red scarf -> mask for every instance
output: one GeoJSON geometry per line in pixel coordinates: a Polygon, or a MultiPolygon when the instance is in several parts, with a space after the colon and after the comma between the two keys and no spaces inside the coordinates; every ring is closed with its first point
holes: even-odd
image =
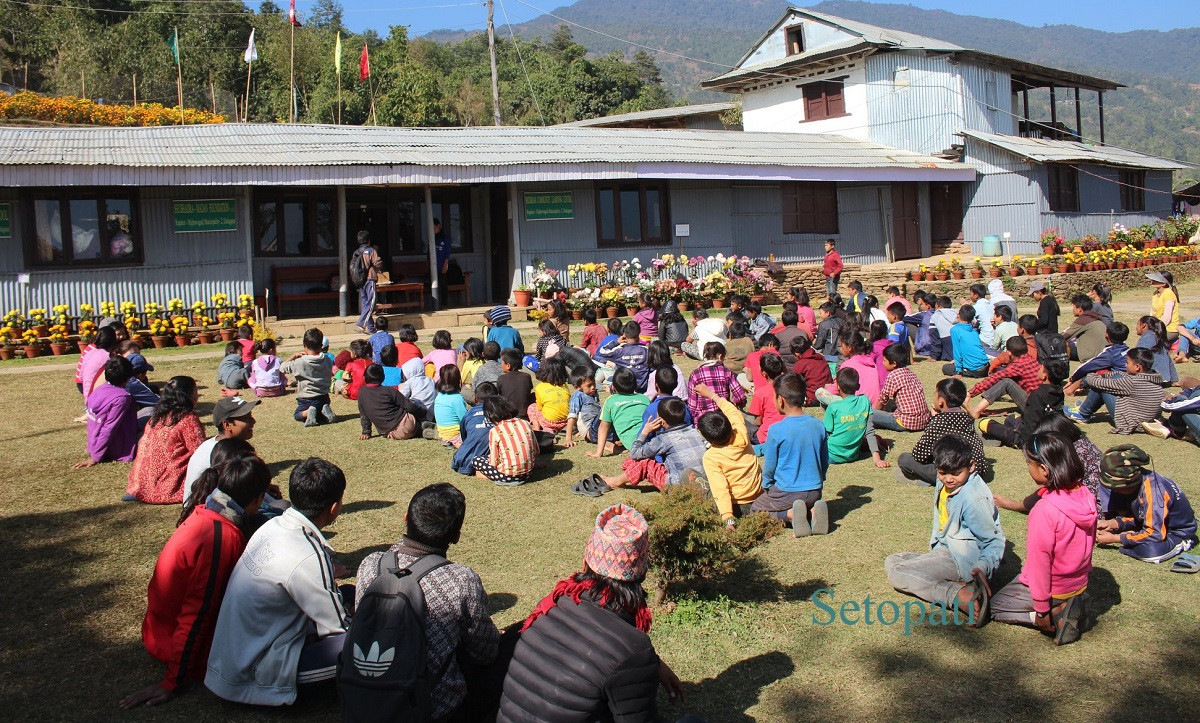
{"type": "MultiPolygon", "coordinates": [[[[550,595],[546,596],[536,607],[524,623],[520,631],[525,632],[533,622],[556,606],[559,598],[566,595],[576,604],[581,603],[581,596],[595,586],[597,581],[593,579],[580,582],[572,577],[559,581],[550,595]]],[[[640,631],[648,634],[651,628],[652,618],[649,608],[644,604],[634,613],[634,625],[640,631]]],[[[598,603],[602,608],[607,602],[610,590],[606,587],[600,595],[598,603]]]]}

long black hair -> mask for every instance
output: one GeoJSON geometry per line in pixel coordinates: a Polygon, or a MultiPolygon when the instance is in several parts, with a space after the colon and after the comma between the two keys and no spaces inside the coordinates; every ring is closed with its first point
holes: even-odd
{"type": "Polygon", "coordinates": [[[1145,315],[1140,318],[1139,322],[1146,325],[1149,331],[1153,333],[1155,337],[1155,344],[1150,350],[1155,353],[1158,353],[1166,350],[1168,345],[1166,326],[1160,319],[1152,315],[1145,315]]]}
{"type": "Polygon", "coordinates": [[[195,507],[203,505],[211,493],[216,489],[221,478],[221,468],[230,460],[244,456],[257,458],[254,448],[248,441],[234,438],[225,438],[217,441],[211,452],[210,465],[193,484],[188,498],[184,500],[181,514],[177,522],[177,526],[181,525],[191,514],[195,507]]]}
{"type": "Polygon", "coordinates": [[[194,407],[193,399],[197,391],[197,384],[194,378],[187,376],[174,376],[162,388],[159,399],[149,420],[148,425],[155,425],[165,420],[167,424],[172,426],[178,424],[186,415],[193,413],[194,407]]]}
{"type": "Polygon", "coordinates": [[[1085,474],[1084,466],[1070,441],[1065,438],[1045,432],[1033,434],[1025,443],[1024,450],[1026,458],[1046,468],[1048,472],[1047,488],[1053,490],[1062,490],[1069,489],[1081,483],[1085,474]]]}
{"type": "Polygon", "coordinates": [[[585,569],[572,575],[572,581],[578,583],[592,583],[591,591],[595,594],[597,604],[606,609],[621,615],[633,616],[637,611],[645,607],[647,596],[641,579],[632,581],[621,581],[606,577],[595,572],[585,563],[585,569]]]}

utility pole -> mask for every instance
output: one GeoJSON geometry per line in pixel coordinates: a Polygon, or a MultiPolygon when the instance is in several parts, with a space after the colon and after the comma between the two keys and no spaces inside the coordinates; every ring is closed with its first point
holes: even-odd
{"type": "Polygon", "coordinates": [[[502,126],[498,80],[494,26],[494,0],[487,0],[487,27],[490,61],[491,81],[494,126],[502,126]]]}

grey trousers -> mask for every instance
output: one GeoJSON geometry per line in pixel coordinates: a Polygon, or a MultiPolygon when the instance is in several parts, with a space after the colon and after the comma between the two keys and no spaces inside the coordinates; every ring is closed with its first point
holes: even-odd
{"type": "Polygon", "coordinates": [[[885,570],[889,583],[897,590],[928,602],[944,604],[948,610],[953,610],[959,593],[965,582],[959,579],[957,567],[951,554],[943,547],[925,553],[905,552],[889,555],[885,560],[885,570]]]}
{"type": "Polygon", "coordinates": [[[932,486],[936,484],[937,480],[937,470],[934,464],[923,464],[916,461],[910,453],[907,452],[900,454],[896,462],[905,475],[912,479],[920,480],[932,486]]]}
{"type": "Polygon", "coordinates": [[[990,603],[990,611],[992,619],[1004,623],[1025,625],[1030,627],[1034,627],[1034,602],[1029,588],[1018,579],[1015,579],[993,594],[990,603]]]}
{"type": "Polygon", "coordinates": [[[1003,397],[1007,395],[1019,409],[1023,410],[1028,400],[1028,393],[1014,380],[1010,378],[1006,378],[1000,380],[983,392],[982,397],[990,403],[994,403],[1003,397]]]}

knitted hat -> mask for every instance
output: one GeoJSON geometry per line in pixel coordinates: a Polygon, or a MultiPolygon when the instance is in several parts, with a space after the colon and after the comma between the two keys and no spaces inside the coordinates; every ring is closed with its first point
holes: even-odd
{"type": "Polygon", "coordinates": [[[494,324],[502,322],[508,322],[511,318],[511,311],[507,306],[499,305],[492,308],[487,314],[488,319],[494,324]]]}
{"type": "Polygon", "coordinates": [[[1143,468],[1151,463],[1149,455],[1140,448],[1131,444],[1125,444],[1111,448],[1103,454],[1100,466],[1100,480],[1106,487],[1114,488],[1127,486],[1138,482],[1143,474],[1143,468]]]}
{"type": "Polygon", "coordinates": [[[640,512],[623,504],[617,504],[602,511],[596,518],[596,524],[585,550],[585,561],[594,572],[607,578],[623,581],[637,581],[644,578],[648,561],[648,523],[640,512]]]}

